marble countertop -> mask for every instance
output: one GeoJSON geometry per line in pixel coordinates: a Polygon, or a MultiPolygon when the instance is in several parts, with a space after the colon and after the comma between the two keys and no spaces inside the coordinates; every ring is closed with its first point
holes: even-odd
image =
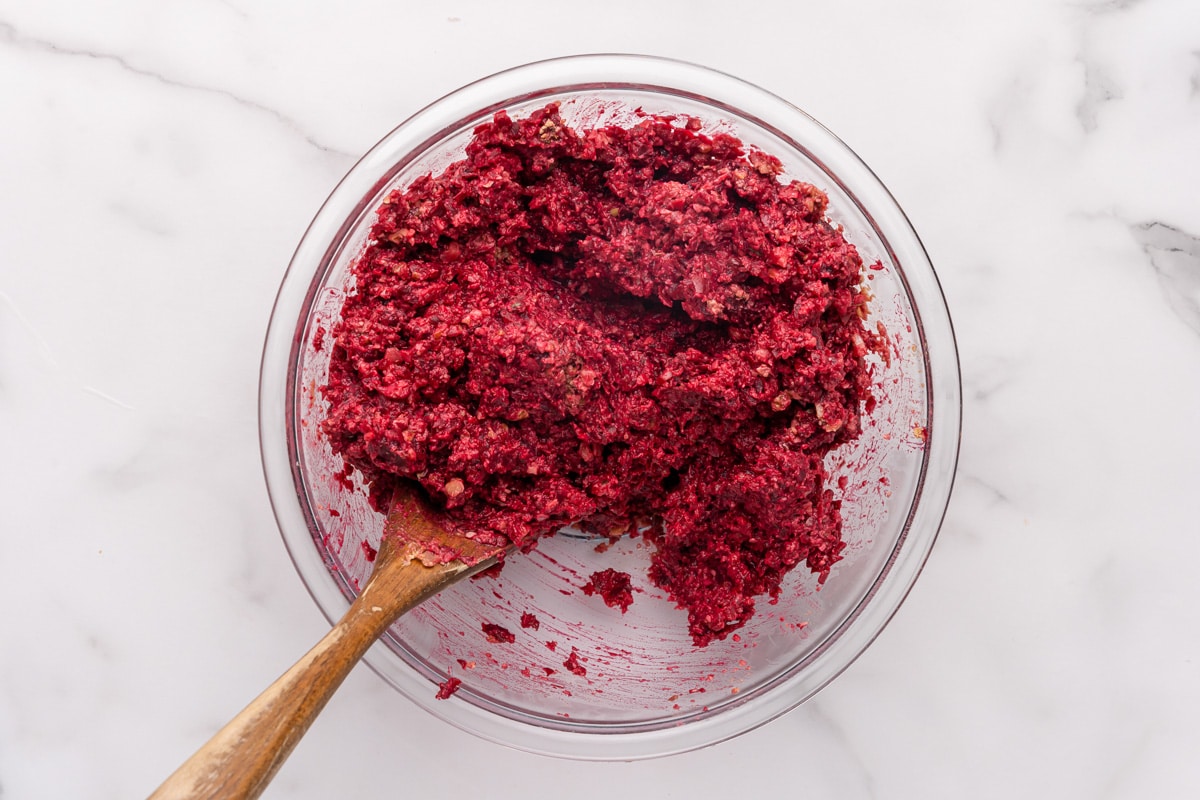
{"type": "Polygon", "coordinates": [[[907,603],[870,650],[816,698],[766,727],[701,752],[646,762],[590,764],[527,755],[471,737],[419,710],[366,668],[357,669],[277,777],[267,797],[708,797],[712,796],[1170,798],[1200,793],[1200,506],[1200,203],[1200,6],[1191,0],[753,2],[731,7],[711,2],[461,2],[304,4],[224,0],[0,3],[0,495],[3,499],[0,638],[0,798],[140,797],[323,634],[327,624],[295,574],[277,532],[261,475],[255,419],[259,353],[275,292],[294,246],[323,199],[360,153],[415,110],[465,82],[525,61],[576,52],[635,51],[693,60],[737,75],[786,97],[832,128],[875,169],[909,214],[938,269],[957,328],[966,400],[959,477],[938,545],[907,603]]]}

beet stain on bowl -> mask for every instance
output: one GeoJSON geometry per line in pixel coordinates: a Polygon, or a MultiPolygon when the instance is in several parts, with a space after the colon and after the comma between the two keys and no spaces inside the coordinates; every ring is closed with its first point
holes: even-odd
{"type": "Polygon", "coordinates": [[[456,586],[402,618],[365,660],[422,708],[483,737],[537,752],[591,759],[639,758],[691,749],[739,734],[790,709],[836,677],[878,634],[911,587],[935,539],[954,476],[960,413],[957,357],[948,315],[925,251],[892,196],[846,146],[798,109],[756,87],[701,67],[639,56],[583,56],[527,65],[464,87],[415,115],[368,153],[331,195],[300,244],[281,288],[264,353],[260,407],[264,465],[281,532],[303,580],[327,617],[338,617],[367,575],[383,524],[378,501],[398,478],[416,480],[462,527],[526,546],[497,573],[456,586]]]}

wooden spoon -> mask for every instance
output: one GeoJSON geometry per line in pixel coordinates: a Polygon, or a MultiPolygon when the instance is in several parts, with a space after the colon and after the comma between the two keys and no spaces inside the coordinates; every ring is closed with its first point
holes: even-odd
{"type": "Polygon", "coordinates": [[[333,630],[186,761],[150,796],[151,800],[182,798],[258,798],[354,665],[398,617],[451,584],[496,564],[504,549],[442,530],[412,491],[398,491],[393,501],[369,581],[333,630]],[[447,563],[439,563],[446,552],[460,556],[447,563]]]}

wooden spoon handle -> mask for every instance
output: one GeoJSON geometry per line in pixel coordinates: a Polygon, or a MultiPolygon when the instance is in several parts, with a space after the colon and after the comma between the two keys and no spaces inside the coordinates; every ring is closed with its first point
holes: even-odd
{"type": "Polygon", "coordinates": [[[454,581],[484,566],[469,567],[459,562],[428,567],[416,560],[390,568],[379,565],[366,587],[335,627],[313,648],[187,760],[150,796],[150,800],[189,798],[257,798],[358,660],[401,614],[454,581]]]}
{"type": "Polygon", "coordinates": [[[436,523],[416,492],[403,487],[395,492],[370,578],[344,616],[320,642],[186,761],[150,796],[150,800],[207,799],[246,800],[258,797],[355,664],[399,616],[454,582],[494,565],[505,553],[503,548],[483,544],[470,535],[452,534],[436,523]]]}

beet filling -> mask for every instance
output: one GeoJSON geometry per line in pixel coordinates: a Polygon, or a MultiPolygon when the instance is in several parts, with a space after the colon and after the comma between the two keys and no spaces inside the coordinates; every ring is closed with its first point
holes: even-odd
{"type": "Polygon", "coordinates": [[[689,614],[689,630],[698,647],[732,632],[752,615],[756,597],[776,597],[785,573],[802,562],[823,581],[843,549],[840,514],[822,461],[830,450],[855,438],[872,403],[868,353],[881,347],[882,335],[866,329],[861,257],[826,217],[827,197],[814,186],[780,179],[781,162],[726,135],[703,135],[697,120],[644,116],[633,126],[572,130],[552,104],[520,120],[500,114],[476,129],[464,158],[389,195],[379,209],[369,245],[353,267],[355,284],[334,330],[324,432],[350,468],[360,470],[380,511],[400,481],[417,481],[453,529],[524,549],[570,522],[612,537],[639,527],[654,546],[647,575],[689,614]]]}

